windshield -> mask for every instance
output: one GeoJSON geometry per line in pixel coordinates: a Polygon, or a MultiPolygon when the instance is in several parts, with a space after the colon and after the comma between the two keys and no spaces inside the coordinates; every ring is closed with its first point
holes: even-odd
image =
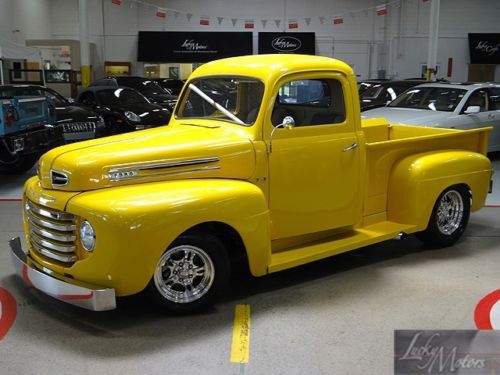
{"type": "Polygon", "coordinates": [[[157,82],[149,80],[128,80],[124,82],[124,86],[128,86],[133,88],[144,94],[167,94],[164,90],[157,82]]]}
{"type": "Polygon", "coordinates": [[[108,89],[99,91],[96,93],[99,103],[105,105],[115,105],[119,106],[124,105],[129,105],[137,103],[150,103],[142,95],[133,90],[129,89],[117,88],[119,89],[108,89]]]}
{"type": "Polygon", "coordinates": [[[42,88],[28,86],[24,87],[20,86],[21,87],[6,87],[0,88],[0,96],[4,97],[19,96],[45,96],[51,99],[56,107],[61,107],[68,106],[70,103],[63,97],[59,94],[42,88]]]}
{"type": "Polygon", "coordinates": [[[196,118],[215,119],[233,122],[243,125],[251,125],[256,119],[261,102],[264,90],[263,83],[255,79],[244,77],[207,77],[209,78],[196,79],[190,82],[189,87],[184,94],[176,114],[177,119],[196,118]]]}
{"type": "Polygon", "coordinates": [[[409,108],[420,109],[424,109],[436,111],[441,111],[452,112],[457,106],[466,93],[466,90],[457,88],[441,87],[417,87],[406,91],[387,106],[392,107],[409,108]]]}
{"type": "Polygon", "coordinates": [[[363,99],[373,99],[378,97],[383,89],[384,88],[380,85],[375,85],[369,88],[368,88],[361,93],[360,96],[363,99]]]}

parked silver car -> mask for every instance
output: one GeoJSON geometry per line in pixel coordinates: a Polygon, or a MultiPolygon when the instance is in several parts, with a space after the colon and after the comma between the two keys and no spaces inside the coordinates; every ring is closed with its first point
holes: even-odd
{"type": "Polygon", "coordinates": [[[369,110],[362,113],[362,118],[384,117],[391,123],[414,125],[423,125],[433,127],[467,129],[489,126],[493,126],[493,130],[490,134],[488,152],[500,151],[500,83],[468,83],[458,84],[434,83],[432,84],[424,84],[408,89],[385,107],[369,110]]]}

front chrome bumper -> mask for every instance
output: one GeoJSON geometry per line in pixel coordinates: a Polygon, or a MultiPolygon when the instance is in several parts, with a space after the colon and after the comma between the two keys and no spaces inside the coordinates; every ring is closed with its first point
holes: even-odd
{"type": "Polygon", "coordinates": [[[28,257],[22,249],[20,238],[10,239],[9,244],[11,248],[11,255],[17,274],[20,275],[27,284],[61,301],[94,311],[101,311],[116,309],[116,301],[115,290],[110,288],[106,288],[80,283],[82,285],[75,285],[55,278],[28,265],[28,257]]]}

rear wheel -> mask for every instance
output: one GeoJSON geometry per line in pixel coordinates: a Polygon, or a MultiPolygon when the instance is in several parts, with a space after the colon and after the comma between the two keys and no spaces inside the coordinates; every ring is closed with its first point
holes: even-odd
{"type": "Polygon", "coordinates": [[[455,243],[462,235],[468,223],[470,212],[470,203],[469,192],[467,188],[461,185],[456,185],[448,188],[440,194],[435,204],[426,230],[417,234],[417,237],[426,243],[441,246],[449,246],[455,243]]]}
{"type": "Polygon", "coordinates": [[[156,266],[154,274],[147,288],[149,295],[165,310],[173,312],[188,312],[212,303],[216,294],[228,281],[230,270],[230,264],[226,251],[218,238],[211,234],[200,232],[182,235],[176,239],[160,258],[156,266]]]}

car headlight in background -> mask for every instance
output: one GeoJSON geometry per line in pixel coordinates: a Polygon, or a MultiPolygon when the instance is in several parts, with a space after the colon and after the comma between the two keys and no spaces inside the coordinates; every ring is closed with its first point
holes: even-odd
{"type": "Polygon", "coordinates": [[[89,252],[93,251],[95,244],[96,238],[94,229],[90,223],[85,220],[81,223],[80,228],[80,238],[82,245],[85,250],[89,252]]]}
{"type": "Polygon", "coordinates": [[[105,126],[105,122],[102,116],[99,116],[96,125],[98,128],[103,127],[105,126]]]}
{"type": "Polygon", "coordinates": [[[138,115],[133,112],[129,111],[125,111],[124,114],[127,118],[129,120],[135,122],[140,122],[141,120],[141,119],[138,115]]]}

